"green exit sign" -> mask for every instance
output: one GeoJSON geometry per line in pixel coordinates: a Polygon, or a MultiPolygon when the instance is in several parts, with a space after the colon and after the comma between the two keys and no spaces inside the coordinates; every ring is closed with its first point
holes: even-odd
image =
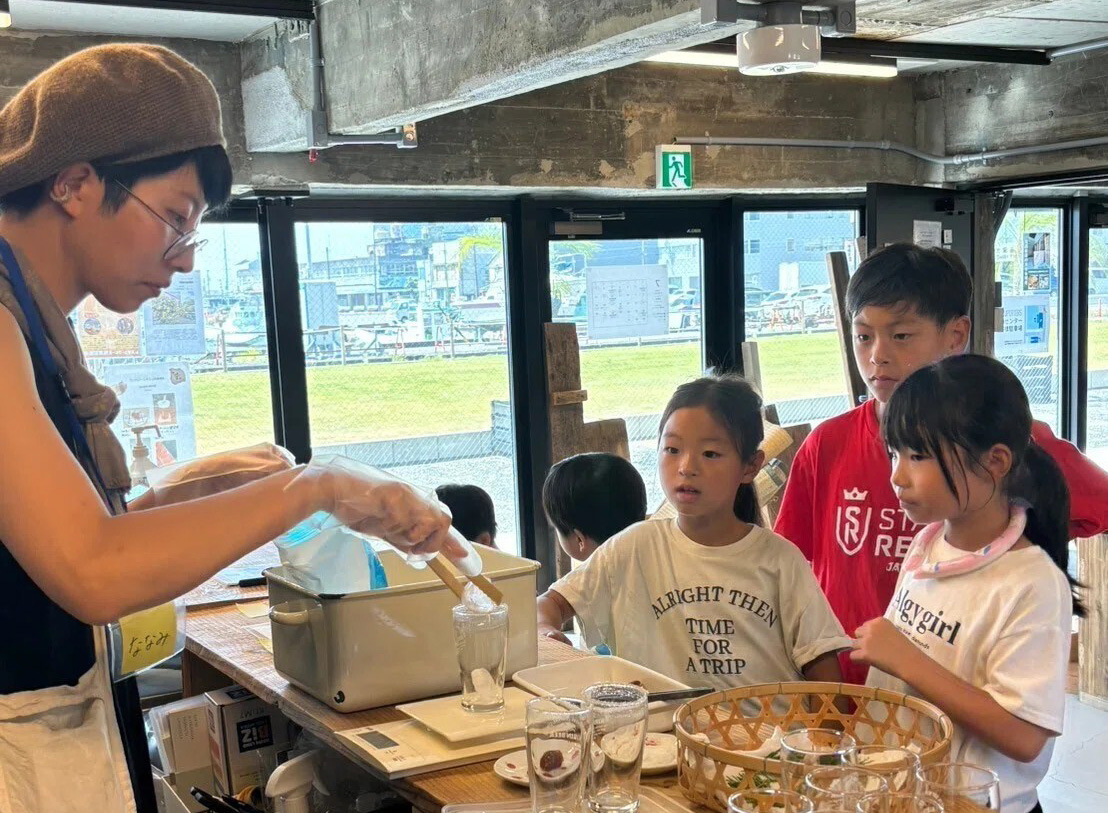
{"type": "Polygon", "coordinates": [[[691,147],[687,145],[656,146],[656,189],[693,189],[693,165],[691,147]]]}

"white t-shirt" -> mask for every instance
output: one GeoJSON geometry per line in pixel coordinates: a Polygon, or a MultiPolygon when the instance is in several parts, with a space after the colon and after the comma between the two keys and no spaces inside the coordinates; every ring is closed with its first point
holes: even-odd
{"type": "Polygon", "coordinates": [[[690,685],[723,688],[799,679],[801,668],[822,655],[851,646],[819,588],[807,561],[793,544],[763,528],[755,527],[741,540],[721,547],[703,546],[690,539],[671,520],[643,521],[605,542],[585,564],[552,585],[581,618],[589,640],[604,640],[615,654],[690,685]]]}
{"type": "MultiPolygon", "coordinates": [[[[921,579],[903,572],[885,617],[934,660],[958,677],[990,694],[995,701],[1014,716],[1056,733],[1062,733],[1073,602],[1068,581],[1043,549],[1033,546],[1008,552],[981,569],[962,575],[921,579]]],[[[955,726],[949,761],[967,762],[992,769],[999,775],[1003,809],[1012,813],[1026,813],[1037,804],[1036,788],[1047,773],[1054,742],[1049,740],[1038,757],[1027,764],[1012,759],[955,726]]],[[[870,669],[867,685],[915,695],[910,685],[876,669],[870,669]]],[[[965,554],[939,537],[931,550],[930,562],[948,560],[965,554]]]]}

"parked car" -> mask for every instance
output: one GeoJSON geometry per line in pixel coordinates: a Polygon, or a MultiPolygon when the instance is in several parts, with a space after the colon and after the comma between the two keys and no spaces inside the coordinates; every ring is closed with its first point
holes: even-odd
{"type": "Polygon", "coordinates": [[[745,288],[744,293],[745,307],[748,312],[758,308],[762,305],[766,298],[770,296],[770,292],[760,288],[745,288]]]}
{"type": "Polygon", "coordinates": [[[1108,269],[1104,268],[1089,267],[1089,293],[1095,295],[1108,295],[1108,269]]]}

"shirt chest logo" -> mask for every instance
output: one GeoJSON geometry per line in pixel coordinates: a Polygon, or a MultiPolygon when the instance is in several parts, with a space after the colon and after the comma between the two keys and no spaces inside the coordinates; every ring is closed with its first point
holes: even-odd
{"type": "Polygon", "coordinates": [[[846,555],[854,556],[862,549],[868,536],[873,515],[873,508],[864,505],[869,493],[856,488],[843,490],[843,502],[837,507],[835,528],[836,540],[846,555]]]}

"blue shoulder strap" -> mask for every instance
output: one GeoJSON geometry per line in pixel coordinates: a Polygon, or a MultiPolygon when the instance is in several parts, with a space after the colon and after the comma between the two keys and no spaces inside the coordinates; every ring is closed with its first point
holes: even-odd
{"type": "Polygon", "coordinates": [[[29,291],[20,266],[9,243],[0,237],[0,260],[7,270],[14,294],[26,319],[32,345],[31,349],[36,355],[48,378],[59,388],[72,440],[79,458],[83,460],[95,479],[102,492],[110,510],[113,510],[110,499],[110,494],[90,448],[81,422],[72,403],[72,398],[56,363],[50,351],[40,313],[29,291]]]}

